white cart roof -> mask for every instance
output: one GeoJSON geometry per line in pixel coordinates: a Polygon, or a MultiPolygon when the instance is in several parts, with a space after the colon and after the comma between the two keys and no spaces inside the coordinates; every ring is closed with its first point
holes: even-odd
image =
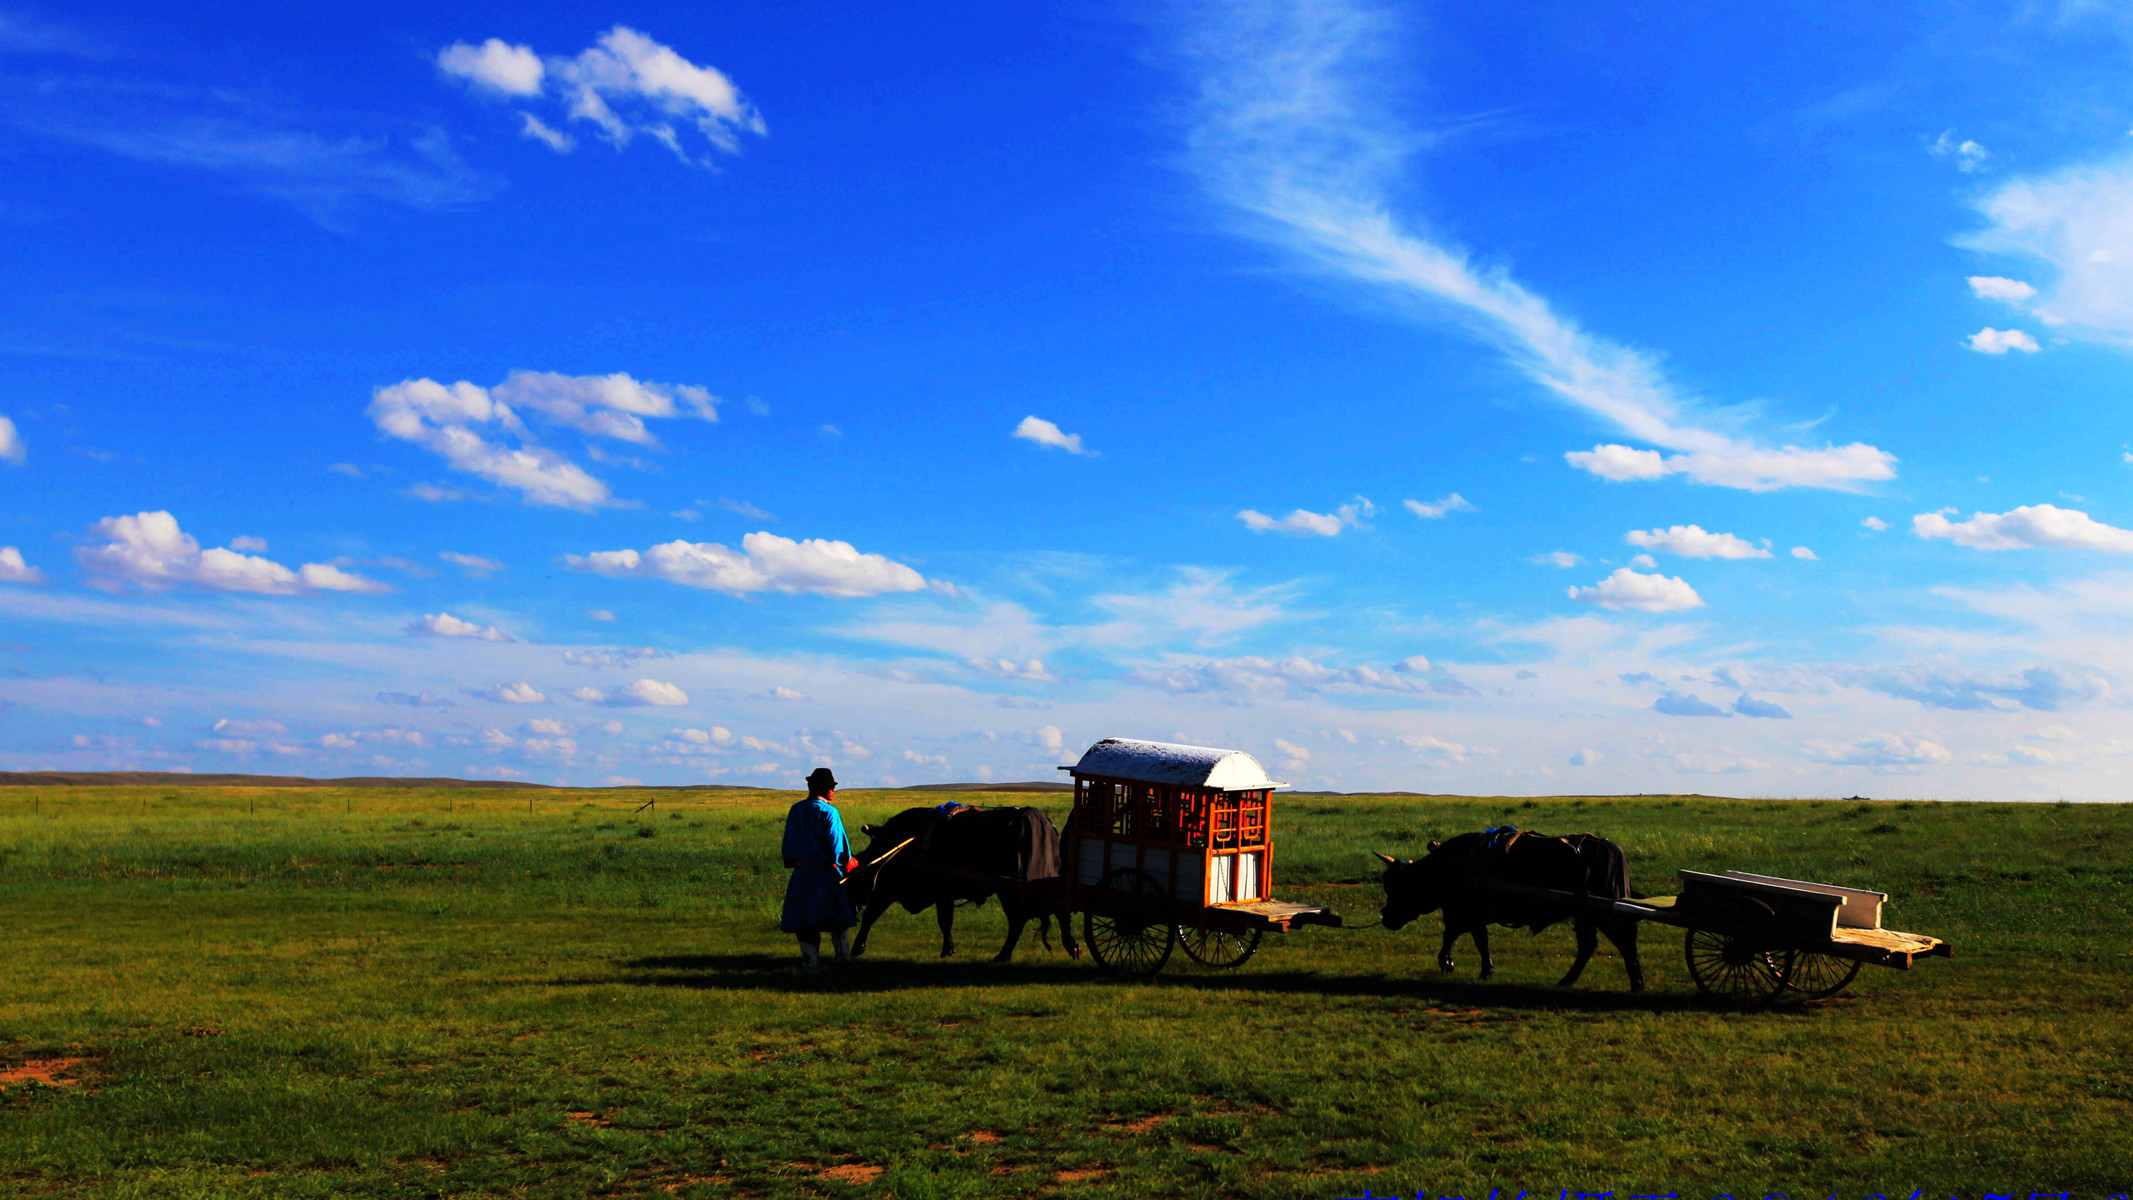
{"type": "Polygon", "coordinates": [[[1091,746],[1070,770],[1079,775],[1102,776],[1200,790],[1238,791],[1282,788],[1289,785],[1271,780],[1255,757],[1240,751],[1216,748],[1107,737],[1091,746]]]}

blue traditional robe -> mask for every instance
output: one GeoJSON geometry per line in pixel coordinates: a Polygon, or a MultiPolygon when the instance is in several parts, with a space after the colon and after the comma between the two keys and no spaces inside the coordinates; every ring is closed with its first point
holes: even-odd
{"type": "Polygon", "coordinates": [[[854,923],[850,902],[841,883],[851,854],[847,837],[838,810],[823,798],[812,796],[790,807],[783,837],[783,859],[795,865],[785,895],[780,928],[788,932],[840,932],[854,923]]]}

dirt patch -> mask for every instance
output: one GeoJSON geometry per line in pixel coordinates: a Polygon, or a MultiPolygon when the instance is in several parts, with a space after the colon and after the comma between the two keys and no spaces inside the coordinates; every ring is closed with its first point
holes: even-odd
{"type": "Polygon", "coordinates": [[[611,1122],[600,1114],[589,1111],[569,1111],[564,1114],[569,1121],[602,1128],[611,1127],[611,1122]]]}
{"type": "Polygon", "coordinates": [[[90,1060],[80,1057],[56,1058],[27,1060],[19,1067],[0,1067],[0,1088],[22,1083],[33,1082],[52,1087],[78,1086],[82,1080],[64,1077],[80,1064],[90,1060]]]}
{"type": "Polygon", "coordinates": [[[183,1032],[185,1036],[197,1038],[205,1038],[218,1037],[225,1034],[226,1030],[222,1028],[202,1026],[189,1028],[183,1032]]]}
{"type": "Polygon", "coordinates": [[[981,1144],[998,1144],[1002,1139],[1001,1135],[992,1131],[980,1129],[972,1131],[966,1135],[971,1141],[981,1144]]]}
{"type": "Polygon", "coordinates": [[[819,1172],[819,1177],[854,1184],[869,1184],[886,1170],[882,1166],[854,1163],[830,1167],[819,1172]]]}
{"type": "Polygon", "coordinates": [[[1167,1114],[1156,1114],[1128,1123],[1123,1126],[1126,1132],[1133,1134],[1144,1134],[1154,1129],[1167,1119],[1167,1114]]]}
{"type": "Polygon", "coordinates": [[[1089,1167],[1077,1169],[1060,1171],[1055,1174],[1055,1179],[1060,1182],[1081,1182],[1100,1178],[1109,1173],[1109,1168],[1101,1164],[1096,1164],[1089,1167]]]}
{"type": "Polygon", "coordinates": [[[685,1188],[698,1184],[724,1185],[729,1177],[714,1174],[698,1176],[685,1176],[679,1180],[662,1185],[662,1190],[671,1193],[678,1192],[685,1188]]]}

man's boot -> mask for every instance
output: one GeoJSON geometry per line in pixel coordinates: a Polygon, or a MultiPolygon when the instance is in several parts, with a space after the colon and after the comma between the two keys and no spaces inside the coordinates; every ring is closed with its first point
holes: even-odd
{"type": "Polygon", "coordinates": [[[848,948],[846,932],[839,931],[832,934],[832,941],[835,957],[835,963],[840,968],[848,967],[852,961],[848,948]]]}
{"type": "Polygon", "coordinates": [[[803,976],[818,974],[822,969],[819,957],[819,948],[813,945],[801,944],[802,966],[795,970],[794,974],[803,976]]]}

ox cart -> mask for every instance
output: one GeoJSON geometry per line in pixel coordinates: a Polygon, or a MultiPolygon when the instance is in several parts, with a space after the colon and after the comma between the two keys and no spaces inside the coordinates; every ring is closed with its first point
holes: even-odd
{"type": "Polygon", "coordinates": [[[1211,968],[1236,968],[1252,957],[1265,933],[1309,925],[1340,926],[1341,917],[1323,908],[1273,899],[1271,794],[1280,787],[1251,755],[1233,750],[1123,739],[1098,741],[1071,767],[1075,803],[1061,838],[1064,873],[1056,882],[1065,909],[1082,913],[1084,940],[1101,968],[1116,975],[1148,977],[1160,971],[1178,946],[1194,961],[1211,968]]]}
{"type": "Polygon", "coordinates": [[[1863,964],[1907,971],[1919,958],[1952,956],[1952,946],[1938,938],[1882,928],[1885,893],[1729,870],[1720,874],[1681,869],[1679,895],[1615,900],[1554,891],[1483,878],[1483,887],[1511,894],[1545,895],[1591,909],[1683,928],[1685,961],[1692,978],[1703,993],[1745,1004],[1826,998],[1849,986],[1863,964]]]}

